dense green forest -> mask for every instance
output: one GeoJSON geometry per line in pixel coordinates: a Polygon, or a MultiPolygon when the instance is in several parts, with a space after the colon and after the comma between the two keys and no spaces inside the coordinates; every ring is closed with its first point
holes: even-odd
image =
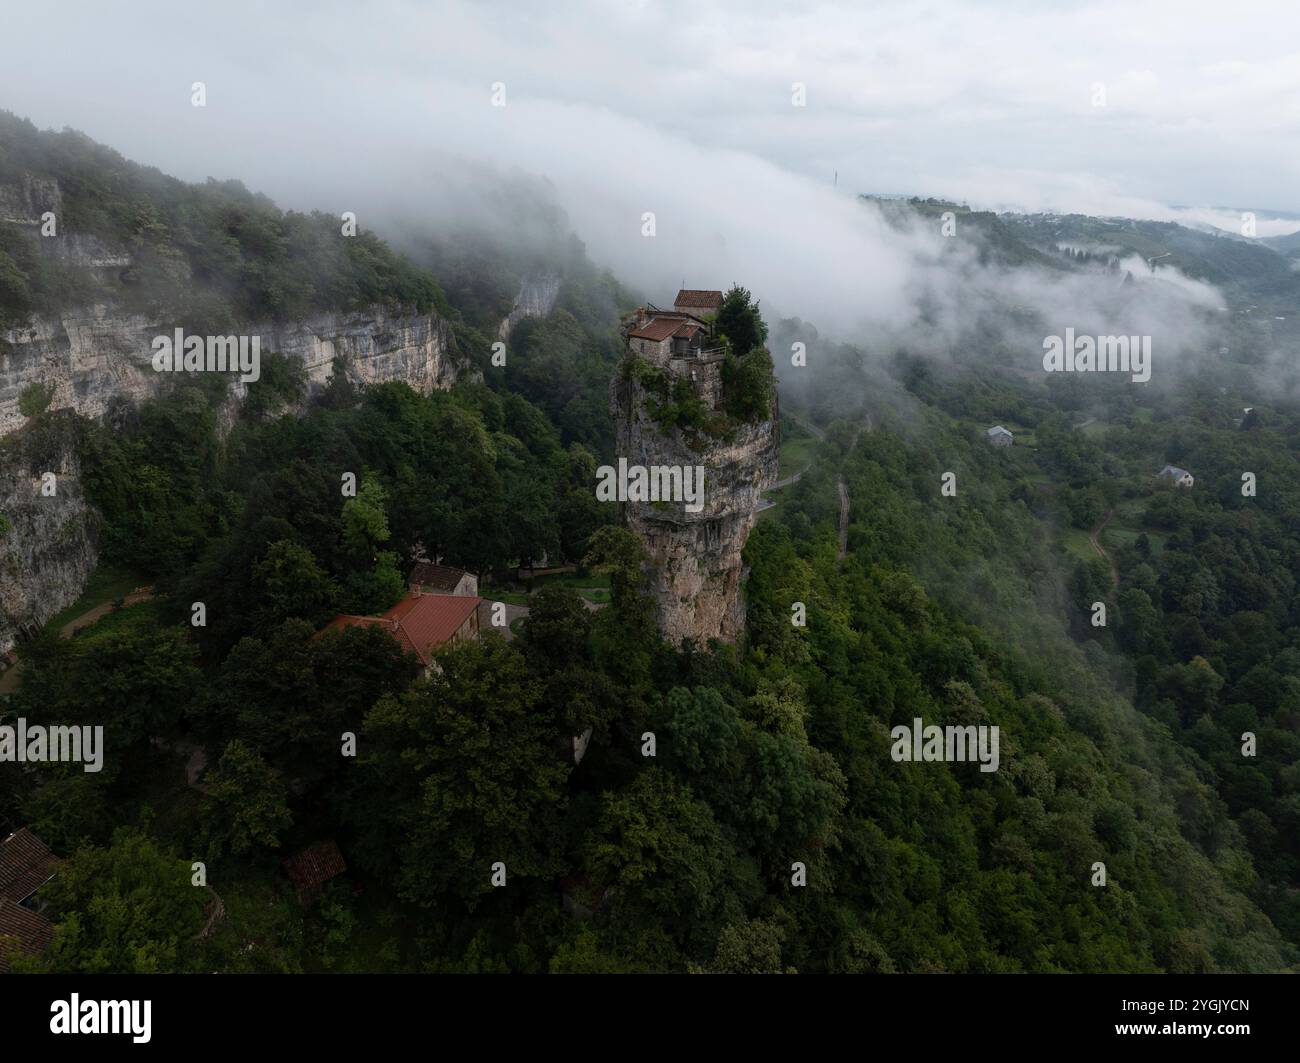
{"type": "MultiPolygon", "coordinates": [[[[1060,497],[1020,499],[1026,480],[937,409],[922,432],[877,427],[848,451],[850,425],[834,429],[815,468],[748,543],[750,640],[743,648],[672,648],[656,639],[633,540],[576,512],[591,492],[574,489],[574,552],[610,567],[613,605],[594,614],[563,586],[536,594],[522,637],[509,645],[494,634],[444,654],[442,675],[421,682],[387,637],[369,630],[312,638],[330,609],[383,594],[384,559],[367,568],[349,551],[356,528],[387,528],[388,540],[354,544],[364,552],[409,541],[425,527],[393,468],[456,468],[477,446],[447,464],[422,464],[465,436],[507,449],[488,424],[514,399],[477,391],[426,398],[386,385],[343,407],[243,426],[218,447],[186,390],[142,409],[138,432],[165,453],[207,453],[206,492],[178,477],[160,497],[189,500],[152,530],[129,523],[151,506],[113,505],[136,489],[107,477],[95,489],[117,557],[177,587],[163,601],[125,609],[69,641],[48,636],[24,650],[28,672],[9,710],[35,721],[103,721],[113,745],[101,776],[51,768],[5,793],[6,808],[73,860],[53,896],[71,927],[41,962],[50,969],[812,970],[1277,970],[1293,962],[1295,847],[1294,633],[1280,621],[1259,638],[1259,613],[1216,598],[1212,626],[1187,648],[1186,594],[1172,536],[1154,569],[1135,542],[1112,628],[1079,642],[1025,605],[1084,610],[1092,588],[1043,585],[1061,562],[1041,530],[1060,497]],[[888,727],[918,715],[941,722],[995,722],[1003,729],[1004,769],[890,762],[888,727]],[[338,836],[367,889],[360,898],[338,888],[304,918],[279,879],[276,856],[318,836],[338,836]],[[167,884],[202,857],[231,917],[196,947],[203,902],[167,884]],[[377,519],[355,519],[323,466],[372,468],[377,519]],[[848,558],[836,561],[834,479],[840,467],[856,499],[848,558]],[[174,748],[191,742],[212,752],[207,793],[188,787],[174,748]],[[577,769],[554,756],[553,737],[593,727],[594,747],[577,769]],[[154,913],[130,928],[83,922],[111,899],[154,913]],[[1131,673],[1118,654],[1143,637],[1136,710],[1122,693],[1131,673]],[[939,501],[938,475],[955,457],[962,494],[939,501]],[[221,499],[231,514],[220,532],[187,540],[186,528],[205,527],[221,499]],[[1243,765],[1235,734],[1256,728],[1262,753],[1243,765]],[[338,735],[351,729],[365,737],[356,762],[338,755],[338,735]],[[510,869],[510,890],[491,890],[486,868],[499,859],[510,869]],[[206,602],[210,626],[196,631],[184,621],[191,601],[206,602]],[[595,913],[577,921],[565,913],[562,889],[595,913]],[[790,625],[791,602],[808,603],[808,628],[790,625]],[[1089,885],[1094,860],[1108,864],[1107,888],[1089,885]],[[807,888],[789,885],[794,861],[807,864],[807,888]],[[647,731],[660,740],[655,759],[641,756],[647,731]]],[[[493,500],[470,489],[482,463],[440,503],[477,530],[464,549],[488,548],[493,500]]],[[[549,430],[525,454],[565,492],[575,466],[549,430]]],[[[94,466],[134,468],[113,451],[135,444],[82,425],[94,466]]],[[[1199,501],[1150,489],[1151,507],[1199,501]]]]}
{"type": "MultiPolygon", "coordinates": [[[[28,825],[65,860],[45,896],[57,930],[50,949],[13,967],[45,971],[830,972],[1280,972],[1300,963],[1300,624],[1295,591],[1300,572],[1300,411],[1239,394],[1242,374],[1195,366],[1162,391],[1047,388],[990,365],[844,346],[816,387],[795,391],[801,420],[826,430],[815,442],[791,419],[784,435],[811,459],[746,543],[748,635],[737,645],[669,645],[657,635],[639,541],[594,500],[595,467],[613,455],[606,387],[617,366],[621,288],[574,252],[555,312],[514,332],[508,369],[424,396],[399,383],[357,388],[342,373],[309,400],[292,364],[272,359],[229,425],[224,387],[186,382],[100,423],[45,409],[6,447],[14,462],[69,443],[100,519],[100,565],[156,587],[157,598],[117,608],[69,639],[48,628],[22,647],[22,684],[0,707],[3,718],[104,725],[109,752],[98,775],[71,764],[0,772],[0,824],[28,825]],[[417,550],[480,573],[488,597],[536,590],[512,641],[493,631],[443,649],[429,677],[379,629],[316,633],[333,613],[380,611],[398,598],[417,550]],[[891,760],[890,727],[925,721],[1001,728],[1002,768],[891,760]],[[304,910],[279,868],[284,855],[321,838],[337,839],[351,869],[304,910]],[[513,586],[511,570],[543,556],[566,560],[608,594],[595,610],[572,583],[513,586]],[[208,892],[191,887],[192,861],[203,861],[226,916],[204,935],[208,892]],[[1168,461],[1195,471],[1195,490],[1162,488],[1154,474],[1168,461]],[[839,482],[852,500],[845,557],[836,550],[839,482]],[[989,448],[979,430],[1000,421],[1018,433],[1013,449],[989,448]],[[591,748],[576,767],[555,745],[591,728],[591,748]],[[200,786],[189,783],[184,764],[197,748],[207,755],[200,786]],[[1097,600],[1110,607],[1104,628],[1089,623],[1097,600]],[[1257,474],[1258,494],[1242,495],[1242,471],[1257,474]],[[360,736],[355,758],[340,752],[347,732],[360,736]],[[956,473],[957,495],[940,494],[943,473],[956,473]],[[1245,731],[1257,736],[1258,755],[1242,757],[1245,731]]],[[[458,342],[481,355],[511,291],[532,267],[482,248],[429,251],[427,270],[377,241],[331,241],[334,218],[294,216],[225,183],[197,190],[133,166],[74,134],[36,138],[19,122],[3,136],[2,173],[44,171],[97,204],[76,225],[150,255],[173,249],[186,269],[143,289],[169,301],[197,291],[236,320],[380,302],[437,309],[456,322],[458,342]]],[[[0,313],[19,321],[82,294],[22,257],[25,235],[5,235],[0,258],[0,313]]]]}

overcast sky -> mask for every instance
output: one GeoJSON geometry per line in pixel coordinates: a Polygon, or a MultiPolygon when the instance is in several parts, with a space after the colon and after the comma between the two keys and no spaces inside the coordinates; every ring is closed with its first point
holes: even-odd
{"type": "MultiPolygon", "coordinates": [[[[131,155],[191,177],[255,168],[252,179],[284,172],[259,154],[331,127],[341,151],[362,131],[460,141],[466,120],[487,122],[490,85],[505,82],[509,109],[551,106],[595,116],[600,112],[701,145],[736,149],[829,184],[835,170],[853,191],[942,193],[993,204],[1132,209],[1137,201],[1300,211],[1300,7],[1292,2],[916,2],[824,4],[741,2],[374,3],[4,2],[0,103],[46,126],[77,126],[131,155]],[[207,80],[210,107],[199,115],[188,104],[193,80],[207,80]],[[793,82],[806,85],[807,107],[791,105],[793,82]],[[1092,105],[1097,82],[1105,85],[1105,107],[1092,105]]],[[[491,148],[477,137],[466,149],[491,148]]]]}
{"type": "MultiPolygon", "coordinates": [[[[679,280],[684,245],[667,240],[654,252],[633,249],[643,211],[656,212],[662,237],[689,232],[692,245],[732,249],[720,269],[764,253],[763,232],[793,248],[834,239],[856,191],[942,195],[992,207],[1215,220],[1236,230],[1238,209],[1300,214],[1300,4],[1285,2],[917,2],[818,4],[636,0],[562,3],[324,3],[0,1],[6,60],[0,67],[0,105],[49,127],[74,126],[132,158],[188,179],[236,177],[288,207],[357,211],[362,224],[396,202],[415,210],[484,167],[545,177],[597,259],[635,250],[630,272],[652,266],[679,280]],[[206,85],[207,106],[190,106],[194,81],[206,85]],[[506,107],[492,107],[493,83],[504,83],[506,107]],[[795,82],[804,85],[806,107],[792,104],[795,82]]],[[[1300,228],[1260,218],[1259,236],[1300,228]]]]}

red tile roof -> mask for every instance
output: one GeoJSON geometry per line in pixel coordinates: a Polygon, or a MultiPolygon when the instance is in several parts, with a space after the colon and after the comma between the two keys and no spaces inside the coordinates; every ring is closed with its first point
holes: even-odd
{"type": "Polygon", "coordinates": [[[658,316],[652,318],[643,325],[629,331],[628,336],[636,338],[640,338],[655,342],[663,341],[673,335],[681,324],[680,320],[658,316]]]}
{"type": "Polygon", "coordinates": [[[721,291],[681,289],[678,293],[675,300],[675,305],[690,306],[715,310],[720,307],[723,297],[721,291]]]}
{"type": "Polygon", "coordinates": [[[629,331],[628,336],[658,342],[673,336],[691,337],[704,330],[703,325],[686,317],[657,314],[642,326],[629,331]]]}
{"type": "Polygon", "coordinates": [[[349,627],[379,627],[388,631],[402,646],[404,651],[419,656],[417,649],[409,637],[395,621],[382,617],[370,617],[344,614],[335,617],[321,631],[342,630],[349,627]]]}
{"type": "Polygon", "coordinates": [[[427,666],[431,660],[433,650],[449,640],[476,611],[481,600],[478,596],[416,593],[409,595],[380,617],[341,615],[334,618],[323,630],[339,630],[355,626],[377,626],[388,630],[408,652],[414,653],[427,666]]]}
{"type": "Polygon", "coordinates": [[[0,898],[0,973],[7,973],[11,967],[7,957],[11,946],[15,941],[18,950],[29,955],[39,953],[48,945],[53,935],[53,926],[44,916],[23,907],[7,898],[0,898]],[[2,939],[14,939],[9,942],[2,939]]]}
{"type": "Polygon", "coordinates": [[[5,838],[0,844],[0,898],[21,902],[35,892],[37,888],[53,876],[59,862],[41,840],[24,827],[5,838]]]}
{"type": "Polygon", "coordinates": [[[337,844],[332,840],[323,840],[315,843],[282,860],[282,867],[294,886],[302,902],[310,901],[325,882],[347,871],[347,866],[337,844]]]}

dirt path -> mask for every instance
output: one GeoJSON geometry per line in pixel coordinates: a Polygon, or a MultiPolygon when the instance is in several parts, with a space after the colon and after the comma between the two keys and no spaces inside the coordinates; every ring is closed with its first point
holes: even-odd
{"type": "MultiPolygon", "coordinates": [[[[850,502],[846,483],[841,473],[837,483],[837,488],[839,499],[838,558],[842,559],[846,556],[847,548],[847,530],[850,502]]],[[[862,432],[872,430],[873,423],[869,414],[865,421],[857,427],[848,448],[848,453],[852,453],[862,432]]]]}
{"type": "MultiPolygon", "coordinates": [[[[789,476],[777,481],[761,492],[757,512],[771,508],[777,504],[767,496],[772,492],[782,489],[798,482],[806,471],[811,467],[811,460],[802,469],[789,476]]],[[[825,432],[809,422],[790,414],[790,419],[803,427],[820,440],[824,440],[825,432]]]]}
{"type": "Polygon", "coordinates": [[[1099,536],[1114,514],[1115,510],[1111,509],[1095,529],[1089,533],[1089,541],[1094,551],[1108,563],[1111,577],[1112,592],[1117,592],[1119,585],[1119,577],[1117,565],[1114,559],[1110,557],[1099,541],[1099,536]]]}
{"type": "MultiPolygon", "coordinates": [[[[838,542],[838,559],[844,559],[847,551],[847,532],[850,503],[846,482],[841,474],[837,481],[837,490],[839,501],[838,542]]],[[[823,440],[827,437],[824,430],[797,416],[790,414],[790,419],[805,428],[819,440],[823,440]]],[[[873,430],[873,420],[868,414],[864,421],[856,429],[849,445],[848,452],[852,453],[862,432],[873,430]]],[[[798,480],[806,469],[774,485],[770,490],[785,486],[798,480]]]]}
{"type": "Polygon", "coordinates": [[[846,556],[847,548],[847,527],[850,504],[846,485],[842,477],[837,483],[837,487],[839,498],[838,555],[838,559],[842,559],[846,556]]]}
{"type": "MultiPolygon", "coordinates": [[[[86,611],[64,625],[60,630],[61,637],[70,638],[78,631],[89,626],[113,610],[113,602],[105,602],[86,611]]],[[[0,694],[11,694],[19,687],[22,662],[21,657],[0,676],[0,694]]],[[[124,597],[124,607],[151,600],[154,596],[154,587],[140,587],[124,597]]]]}
{"type": "MultiPolygon", "coordinates": [[[[106,602],[87,611],[66,624],[59,630],[62,637],[68,638],[81,629],[89,626],[99,619],[113,610],[113,602],[106,602]]],[[[137,589],[124,597],[124,606],[130,606],[151,600],[154,596],[153,586],[137,589]]]]}
{"type": "Polygon", "coordinates": [[[490,597],[490,592],[483,592],[488,595],[483,599],[478,608],[479,627],[481,631],[496,631],[507,641],[511,641],[516,637],[510,626],[517,619],[528,616],[530,611],[530,605],[518,605],[503,601],[505,608],[504,616],[506,623],[503,627],[494,626],[492,622],[492,612],[497,600],[490,597]]]}

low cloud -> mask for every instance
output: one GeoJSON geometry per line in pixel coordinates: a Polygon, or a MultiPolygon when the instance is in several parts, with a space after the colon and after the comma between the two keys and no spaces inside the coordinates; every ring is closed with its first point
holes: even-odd
{"type": "MultiPolygon", "coordinates": [[[[1232,178],[1255,183],[1277,152],[1266,125],[1297,110],[1293,95],[1279,93],[1297,67],[1276,48],[1251,65],[1202,49],[1197,69],[1173,61],[1179,46],[1213,41],[1214,26],[1179,17],[1171,29],[1154,15],[1110,4],[1047,12],[1010,3],[1001,18],[982,5],[953,3],[936,22],[901,5],[872,15],[835,4],[797,17],[763,5],[630,4],[545,10],[511,5],[380,3],[360,14],[347,5],[222,5],[180,22],[165,4],[145,2],[124,13],[91,3],[59,3],[9,12],[12,39],[38,41],[52,24],[76,25],[78,32],[60,38],[60,61],[11,65],[0,77],[5,104],[43,124],[74,125],[136,159],[189,179],[233,176],[291,208],[357,212],[359,222],[400,240],[468,223],[526,241],[563,215],[596,260],[651,299],[667,300],[679,285],[720,288],[739,281],[761,298],[769,315],[799,316],[856,343],[964,344],[982,308],[1012,306],[1039,321],[1162,335],[1170,351],[1190,347],[1214,292],[1171,271],[1128,267],[1144,290],[1140,300],[1118,291],[1119,277],[981,265],[977,246],[942,239],[934,225],[895,226],[855,196],[860,190],[938,192],[973,203],[1229,223],[1224,210],[1167,207],[1124,188],[1152,189],[1153,158],[1137,131],[1149,124],[1158,150],[1238,143],[1254,129],[1254,168],[1235,158],[1232,178]],[[1213,96],[1197,90],[1199,131],[1177,130],[1179,90],[1208,77],[1241,107],[1273,92],[1271,118],[1252,110],[1233,127],[1213,96]],[[1105,113],[1088,106],[1088,87],[1097,80],[1110,86],[1105,113]],[[1059,43],[1049,54],[1021,39],[1031,30],[1059,43]],[[1033,164],[1055,144],[1064,152],[1055,170],[1033,164]],[[190,85],[206,85],[208,106],[190,107],[190,85]],[[793,83],[807,85],[808,107],[792,106],[793,83]],[[1022,56],[1016,65],[991,62],[989,52],[1022,56]],[[1079,147],[1091,147],[1094,166],[1078,167],[1079,147]]],[[[1187,199],[1193,186],[1177,152],[1160,159],[1171,198],[1187,199]]],[[[1291,223],[1260,216],[1260,236],[1291,223]]],[[[1208,197],[1233,200],[1207,180],[1208,197]]]]}

